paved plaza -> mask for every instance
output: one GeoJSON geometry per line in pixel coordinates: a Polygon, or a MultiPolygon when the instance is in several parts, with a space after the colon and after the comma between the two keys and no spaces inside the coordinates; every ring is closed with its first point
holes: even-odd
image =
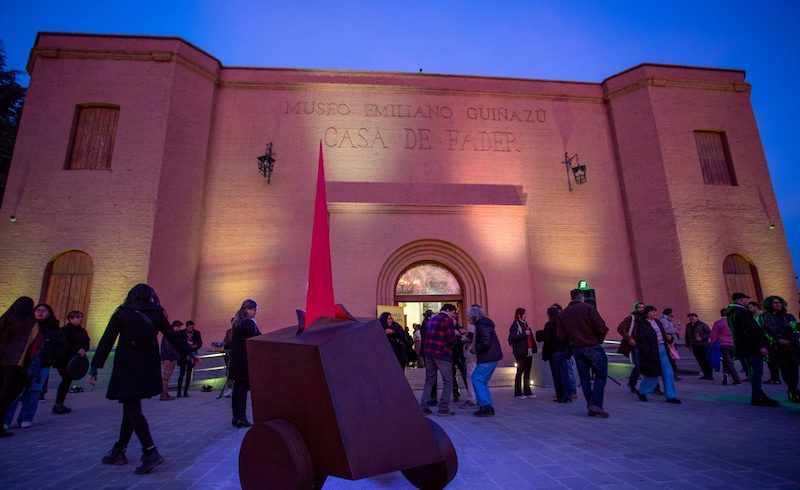
{"type": "MultiPolygon", "coordinates": [[[[492,388],[497,414],[494,418],[475,418],[470,411],[457,409],[456,417],[434,417],[450,436],[460,458],[458,474],[448,489],[560,488],[800,488],[800,404],[788,405],[783,386],[764,386],[767,392],[784,403],[780,408],[762,408],[749,406],[749,385],[723,386],[718,381],[708,382],[687,374],[677,387],[684,405],[672,405],[655,399],[643,404],[624,387],[608,383],[605,406],[612,416],[608,419],[588,418],[582,398],[570,404],[553,403],[551,388],[537,388],[535,399],[514,400],[507,369],[498,374],[496,386],[492,388]]],[[[0,450],[4,456],[0,469],[0,488],[41,489],[124,489],[135,488],[202,489],[239,488],[237,458],[244,430],[231,428],[230,399],[217,399],[217,393],[202,393],[195,389],[190,398],[167,402],[145,399],[143,406],[157,445],[167,462],[150,475],[133,474],[141,453],[135,435],[128,453],[128,466],[103,466],[99,461],[116,439],[122,406],[104,398],[104,390],[70,394],[66,404],[74,409],[70,415],[52,415],[52,392],[41,406],[31,429],[12,428],[15,436],[0,440],[0,450]]],[[[325,489],[413,488],[399,472],[357,482],[328,477],[325,489]]],[[[419,371],[408,373],[412,387],[419,386],[419,371]]]]}

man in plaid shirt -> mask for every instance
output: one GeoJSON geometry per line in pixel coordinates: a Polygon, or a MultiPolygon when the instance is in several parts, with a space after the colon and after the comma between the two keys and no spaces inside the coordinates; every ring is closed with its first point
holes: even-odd
{"type": "Polygon", "coordinates": [[[443,305],[439,314],[431,318],[426,327],[423,344],[426,361],[426,379],[421,402],[423,413],[430,414],[429,403],[432,399],[431,392],[436,379],[437,371],[441,374],[443,382],[442,391],[438,408],[438,415],[443,416],[456,415],[449,407],[451,396],[453,379],[452,362],[452,346],[456,340],[455,324],[454,320],[457,314],[457,308],[452,304],[447,303],[443,305]]]}

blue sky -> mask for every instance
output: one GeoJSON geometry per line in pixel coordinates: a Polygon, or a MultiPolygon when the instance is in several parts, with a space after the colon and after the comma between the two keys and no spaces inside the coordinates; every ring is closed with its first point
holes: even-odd
{"type": "Polygon", "coordinates": [[[800,99],[794,91],[800,76],[800,1],[683,1],[661,2],[623,1],[433,1],[258,1],[81,1],[57,2],[0,0],[0,35],[10,68],[23,70],[38,31],[48,31],[179,36],[187,40],[230,66],[243,66],[346,69],[443,73],[599,82],[609,76],[643,62],[744,69],[753,88],[751,97],[796,272],[800,271],[800,157],[791,150],[797,133],[800,99]]]}

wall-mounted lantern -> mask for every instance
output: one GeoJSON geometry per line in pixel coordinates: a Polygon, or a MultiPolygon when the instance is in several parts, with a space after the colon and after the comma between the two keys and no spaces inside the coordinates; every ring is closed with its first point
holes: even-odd
{"type": "Polygon", "coordinates": [[[258,163],[258,169],[267,180],[269,185],[271,182],[271,175],[273,171],[276,160],[274,157],[275,155],[272,149],[272,142],[267,144],[264,155],[257,157],[258,163]]]}
{"type": "Polygon", "coordinates": [[[575,179],[576,184],[583,184],[587,182],[587,169],[585,164],[581,164],[577,153],[570,156],[568,152],[565,152],[565,159],[562,163],[565,165],[567,174],[567,179],[569,191],[572,191],[570,176],[570,169],[572,170],[574,181],[575,179]]]}

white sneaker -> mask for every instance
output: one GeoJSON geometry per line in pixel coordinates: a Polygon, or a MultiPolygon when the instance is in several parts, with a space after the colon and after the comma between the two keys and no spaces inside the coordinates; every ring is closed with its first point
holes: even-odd
{"type": "Polygon", "coordinates": [[[519,395],[521,396],[515,396],[516,399],[524,400],[524,399],[528,398],[528,397],[524,395],[519,395]]]}
{"type": "Polygon", "coordinates": [[[9,426],[7,424],[3,424],[3,430],[7,431],[8,429],[9,431],[9,426]]]}
{"type": "Polygon", "coordinates": [[[29,428],[32,426],[32,422],[28,421],[24,421],[20,423],[20,427],[23,428],[29,428]]]}

